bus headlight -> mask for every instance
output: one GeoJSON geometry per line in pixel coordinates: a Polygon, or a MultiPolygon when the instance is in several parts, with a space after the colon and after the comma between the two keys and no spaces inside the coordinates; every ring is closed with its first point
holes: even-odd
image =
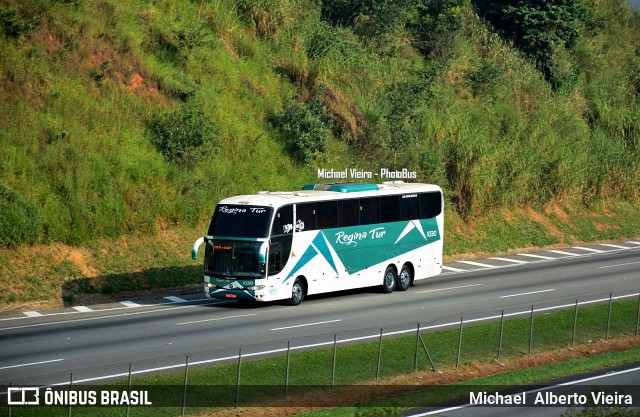
{"type": "Polygon", "coordinates": [[[265,288],[265,285],[255,285],[247,287],[248,290],[255,291],[261,290],[265,288]]]}

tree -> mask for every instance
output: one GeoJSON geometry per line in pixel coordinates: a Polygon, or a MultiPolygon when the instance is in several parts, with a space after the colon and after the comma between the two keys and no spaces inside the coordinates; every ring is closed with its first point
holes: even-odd
{"type": "Polygon", "coordinates": [[[337,0],[326,0],[322,2],[321,11],[323,19],[335,25],[350,27],[363,39],[370,41],[379,46],[385,46],[396,37],[400,35],[415,12],[417,2],[413,0],[359,0],[355,1],[337,0]]]}
{"type": "Polygon", "coordinates": [[[555,48],[562,47],[570,49],[575,45],[580,35],[580,26],[587,21],[587,12],[582,0],[473,0],[477,12],[494,26],[497,31],[533,60],[554,89],[559,88],[563,81],[553,57],[555,48]]]}
{"type": "Polygon", "coordinates": [[[452,40],[462,27],[462,13],[463,0],[420,0],[417,4],[417,11],[415,20],[411,24],[411,29],[414,36],[414,46],[425,56],[446,61],[453,44],[452,40]]]}

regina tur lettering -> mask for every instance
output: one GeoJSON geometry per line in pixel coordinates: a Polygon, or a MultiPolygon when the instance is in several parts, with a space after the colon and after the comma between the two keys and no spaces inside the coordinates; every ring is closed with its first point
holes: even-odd
{"type": "Polygon", "coordinates": [[[379,227],[371,230],[367,232],[355,232],[350,234],[346,234],[343,230],[335,234],[336,238],[336,243],[350,245],[357,246],[358,241],[369,239],[378,239],[383,237],[386,233],[383,227],[379,227]]]}

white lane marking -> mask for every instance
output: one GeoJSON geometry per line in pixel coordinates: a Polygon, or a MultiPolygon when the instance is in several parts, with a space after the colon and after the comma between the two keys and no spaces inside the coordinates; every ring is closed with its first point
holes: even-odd
{"type": "Polygon", "coordinates": [[[456,268],[446,266],[442,266],[442,270],[443,269],[455,272],[466,272],[468,271],[456,268]]]}
{"type": "Polygon", "coordinates": [[[76,306],[72,308],[79,312],[90,312],[95,311],[85,306],[76,306]]]}
{"type": "Polygon", "coordinates": [[[518,260],[509,258],[493,257],[488,259],[493,259],[503,261],[515,263],[520,264],[526,264],[530,262],[518,260]]]}
{"type": "Polygon", "coordinates": [[[535,294],[548,292],[555,291],[555,289],[548,289],[544,290],[536,291],[531,292],[515,294],[502,296],[499,298],[508,298],[520,296],[535,294]]]}
{"type": "Polygon", "coordinates": [[[450,290],[454,289],[467,288],[472,287],[481,286],[484,284],[470,284],[472,285],[468,285],[452,287],[437,289],[428,290],[420,291],[415,292],[415,294],[419,294],[426,293],[442,291],[450,290]]]}
{"type": "MultiPolygon", "coordinates": [[[[192,303],[202,303],[202,305],[209,305],[222,304],[235,302],[237,301],[227,301],[217,302],[210,299],[203,298],[201,299],[196,299],[189,301],[192,303]]],[[[64,311],[60,312],[57,312],[42,314],[43,317],[62,316],[77,314],[80,313],[77,311],[64,311]]],[[[124,306],[118,307],[101,308],[92,311],[95,312],[102,313],[112,311],[117,311],[126,310],[130,308],[124,306]]],[[[22,316],[14,317],[0,318],[0,322],[26,319],[29,317],[22,316]]],[[[163,306],[173,304],[170,302],[160,302],[155,304],[148,304],[147,307],[152,307],[163,306]]],[[[161,311],[159,310],[152,310],[155,311],[161,311]]],[[[129,312],[124,314],[130,314],[129,312]]],[[[174,308],[179,308],[177,307],[171,307],[174,308]]]]}
{"type": "Polygon", "coordinates": [[[296,328],[310,326],[324,324],[333,323],[343,321],[340,319],[336,319],[338,320],[334,320],[319,322],[311,323],[298,325],[283,327],[271,329],[269,330],[273,331],[282,330],[296,328]]]}
{"type": "Polygon", "coordinates": [[[28,311],[23,313],[28,317],[40,317],[44,315],[40,313],[35,311],[28,311]]]}
{"type": "Polygon", "coordinates": [[[141,307],[141,305],[132,301],[123,301],[119,303],[125,306],[131,308],[136,307],[141,307]]]}
{"type": "MultiPolygon", "coordinates": [[[[130,374],[135,375],[172,369],[181,369],[185,367],[184,363],[178,363],[180,364],[170,365],[134,371],[130,374]]],[[[130,373],[120,373],[87,378],[74,381],[75,384],[125,377],[130,373]]],[[[238,355],[223,357],[208,359],[190,363],[192,365],[198,365],[238,359],[238,355]]],[[[243,354],[243,357],[251,357],[286,352],[288,348],[284,347],[266,351],[243,354]]],[[[290,350],[296,350],[307,349],[315,347],[330,346],[334,344],[333,340],[330,341],[291,347],[290,350]]],[[[379,338],[380,334],[378,333],[373,335],[350,338],[337,341],[337,343],[349,343],[362,340],[373,339],[379,338]]],[[[421,328],[422,332],[439,328],[459,326],[460,321],[453,322],[423,327],[421,328]]],[[[534,313],[575,307],[575,303],[561,305],[536,309],[535,308],[534,313]]],[[[464,323],[472,323],[499,319],[502,315],[496,315],[468,320],[464,320],[464,323]]],[[[531,314],[531,310],[525,310],[504,314],[504,317],[513,317],[531,314]]],[[[609,301],[609,297],[605,298],[592,300],[578,303],[579,306],[600,303],[609,301]]],[[[411,333],[415,334],[416,328],[405,330],[401,330],[389,333],[384,333],[383,336],[411,333]]],[[[638,292],[619,296],[612,297],[612,300],[619,300],[627,298],[640,296],[638,292]]],[[[47,385],[47,387],[61,386],[68,385],[68,381],[47,385]]],[[[127,314],[128,315],[142,314],[147,313],[146,311],[127,314]]],[[[187,306],[185,307],[176,307],[176,309],[194,307],[192,306],[187,306]]],[[[0,392],[0,395],[6,395],[6,392],[0,392]]],[[[74,321],[83,321],[88,319],[80,319],[74,321]]]]}
{"type": "Polygon", "coordinates": [[[573,253],[557,250],[549,250],[548,252],[556,253],[558,254],[570,256],[582,256],[579,254],[573,253]]]}
{"type": "Polygon", "coordinates": [[[572,248],[575,249],[576,249],[588,251],[596,253],[605,253],[606,251],[601,250],[587,247],[583,247],[577,246],[572,248]]]}
{"type": "MultiPolygon", "coordinates": [[[[26,325],[0,328],[0,332],[10,330],[14,330],[35,327],[73,323],[86,321],[101,320],[112,318],[127,317],[144,314],[163,312],[168,312],[166,308],[161,309],[137,311],[135,312],[117,314],[104,316],[92,317],[45,323],[28,324],[26,325]]],[[[172,307],[170,311],[176,310],[199,307],[202,305],[216,305],[232,303],[236,303],[236,301],[225,301],[213,302],[209,301],[209,302],[196,305],[190,305],[178,307],[172,307]]],[[[99,312],[106,311],[104,310],[100,310],[99,312]]],[[[123,310],[119,308],[116,310],[123,310]]]]}
{"type": "Polygon", "coordinates": [[[532,254],[517,254],[517,256],[523,256],[536,258],[548,260],[555,260],[560,258],[558,258],[545,256],[532,254]]]}
{"type": "Polygon", "coordinates": [[[166,296],[162,298],[164,298],[172,302],[176,303],[180,303],[187,302],[188,300],[175,296],[166,296]]]}
{"type": "Polygon", "coordinates": [[[626,263],[611,265],[603,266],[597,268],[601,269],[615,267],[630,265],[635,264],[640,264],[640,260],[639,262],[634,262],[626,263]]]}
{"type": "Polygon", "coordinates": [[[598,245],[604,246],[616,248],[621,249],[630,249],[630,247],[623,246],[611,244],[606,244],[602,243],[604,244],[600,244],[598,245]]]}
{"type": "MultiPolygon", "coordinates": [[[[640,371],[640,366],[635,368],[612,372],[609,372],[591,377],[570,381],[552,386],[535,389],[514,394],[505,395],[511,397],[515,395],[530,394],[537,392],[547,391],[556,388],[580,384],[596,380],[625,374],[640,371]]],[[[418,414],[411,414],[406,417],[422,417],[441,414],[445,412],[458,410],[474,406],[468,403],[467,404],[434,410],[418,414]]]]}
{"type": "Polygon", "coordinates": [[[254,312],[253,314],[249,314],[232,316],[219,318],[206,319],[188,322],[176,323],[176,325],[182,325],[199,323],[212,321],[216,321],[230,319],[245,317],[253,316],[257,315],[254,312]]]}
{"type": "Polygon", "coordinates": [[[636,245],[640,245],[640,242],[630,241],[626,241],[628,242],[624,242],[627,243],[636,245]]]}
{"type": "Polygon", "coordinates": [[[486,268],[496,268],[499,266],[493,265],[485,264],[477,262],[471,261],[467,261],[461,260],[463,261],[457,261],[457,262],[471,265],[478,266],[486,268]]]}
{"type": "Polygon", "coordinates": [[[29,366],[44,364],[46,364],[56,362],[64,361],[64,359],[56,359],[52,360],[42,361],[37,362],[8,366],[0,367],[0,370],[10,369],[15,368],[29,366]]]}

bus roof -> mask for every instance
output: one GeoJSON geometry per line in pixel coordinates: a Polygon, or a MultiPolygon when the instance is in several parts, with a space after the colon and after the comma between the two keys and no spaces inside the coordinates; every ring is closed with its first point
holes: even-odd
{"type": "Polygon", "coordinates": [[[401,181],[394,181],[380,184],[360,183],[345,183],[311,184],[305,186],[303,190],[286,192],[278,191],[274,192],[266,191],[260,191],[255,194],[234,196],[221,200],[218,204],[225,204],[278,207],[289,204],[296,203],[368,197],[400,194],[414,192],[425,192],[434,191],[441,192],[441,188],[437,185],[417,183],[405,183],[401,181]]]}

